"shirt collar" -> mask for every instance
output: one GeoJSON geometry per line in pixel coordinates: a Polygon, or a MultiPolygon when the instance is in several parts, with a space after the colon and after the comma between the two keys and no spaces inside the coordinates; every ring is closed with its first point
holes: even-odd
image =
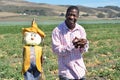
{"type": "MultiPolygon", "coordinates": [[[[70,30],[65,23],[65,20],[64,22],[64,29],[70,31],[70,30]]],[[[76,22],[75,27],[72,31],[78,30],[79,29],[77,25],[78,25],[76,22]]]]}

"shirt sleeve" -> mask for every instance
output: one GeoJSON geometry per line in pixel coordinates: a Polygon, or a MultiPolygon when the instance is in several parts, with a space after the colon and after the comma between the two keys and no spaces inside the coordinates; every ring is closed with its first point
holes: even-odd
{"type": "Polygon", "coordinates": [[[80,51],[81,53],[88,52],[89,46],[89,41],[87,39],[87,44],[85,44],[84,48],[80,48],[80,51]]]}
{"type": "Polygon", "coordinates": [[[85,30],[81,25],[80,30],[81,38],[86,39],[86,31],[85,30]]]}
{"type": "MultiPolygon", "coordinates": [[[[88,52],[89,46],[89,41],[87,40],[87,42],[84,47],[85,48],[80,48],[80,52],[83,53],[84,52],[88,52]]],[[[82,26],[80,30],[81,38],[86,39],[88,39],[86,37],[86,32],[84,28],[82,26]]]]}
{"type": "Polygon", "coordinates": [[[72,45],[62,45],[61,39],[59,38],[61,38],[60,35],[59,31],[60,30],[57,29],[53,30],[52,37],[52,49],[54,53],[60,56],[65,56],[69,54],[70,54],[70,53],[74,48],[74,46],[72,45]]]}

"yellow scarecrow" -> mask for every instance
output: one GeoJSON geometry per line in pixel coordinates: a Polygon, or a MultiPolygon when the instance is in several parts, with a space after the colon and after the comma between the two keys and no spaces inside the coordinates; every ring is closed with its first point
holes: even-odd
{"type": "Polygon", "coordinates": [[[24,79],[27,80],[40,80],[40,78],[42,71],[42,53],[43,55],[42,51],[42,47],[41,46],[37,46],[41,43],[42,38],[44,38],[46,36],[43,31],[39,29],[35,21],[35,18],[32,22],[32,23],[31,27],[27,28],[24,28],[22,29],[23,33],[23,39],[25,46],[24,44],[23,51],[23,59],[22,72],[24,76],[24,79]]]}

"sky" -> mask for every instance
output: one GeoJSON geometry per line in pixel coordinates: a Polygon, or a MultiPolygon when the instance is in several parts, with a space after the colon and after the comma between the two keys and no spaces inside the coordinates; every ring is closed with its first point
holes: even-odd
{"type": "Polygon", "coordinates": [[[111,6],[119,6],[120,8],[120,0],[26,0],[26,1],[38,3],[44,3],[56,5],[79,5],[83,6],[96,8],[97,7],[111,6]]]}

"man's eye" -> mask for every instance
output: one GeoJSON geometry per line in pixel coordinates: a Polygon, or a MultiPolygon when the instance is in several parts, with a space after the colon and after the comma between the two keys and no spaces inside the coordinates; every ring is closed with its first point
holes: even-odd
{"type": "Polygon", "coordinates": [[[71,16],[71,14],[68,14],[68,16],[71,16]]]}

